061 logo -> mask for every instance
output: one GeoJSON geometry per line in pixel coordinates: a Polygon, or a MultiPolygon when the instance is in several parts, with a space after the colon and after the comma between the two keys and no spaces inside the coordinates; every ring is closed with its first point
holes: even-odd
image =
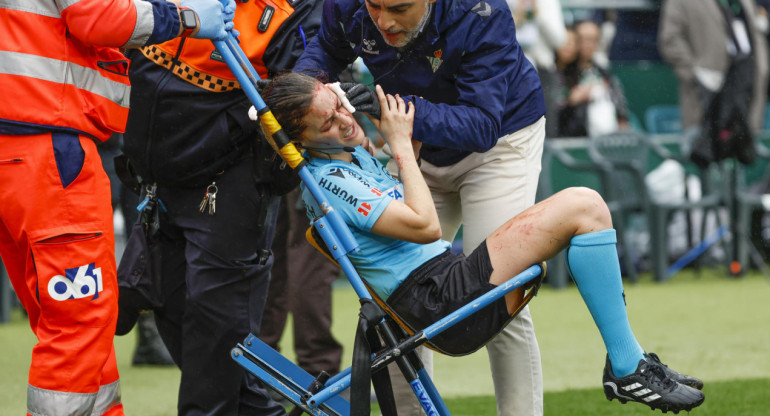
{"type": "Polygon", "coordinates": [[[54,300],[61,301],[72,299],[79,299],[91,296],[93,301],[99,297],[99,292],[103,291],[101,268],[95,267],[95,262],[75,268],[65,269],[65,275],[56,275],[49,281],[48,288],[48,293],[54,300]]]}

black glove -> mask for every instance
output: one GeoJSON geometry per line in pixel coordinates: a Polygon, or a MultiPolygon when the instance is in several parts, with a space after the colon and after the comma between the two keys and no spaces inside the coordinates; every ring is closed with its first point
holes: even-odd
{"type": "Polygon", "coordinates": [[[348,100],[353,107],[358,111],[364,112],[377,119],[380,119],[381,115],[380,103],[375,91],[365,85],[357,83],[340,83],[340,87],[345,93],[348,100]]]}

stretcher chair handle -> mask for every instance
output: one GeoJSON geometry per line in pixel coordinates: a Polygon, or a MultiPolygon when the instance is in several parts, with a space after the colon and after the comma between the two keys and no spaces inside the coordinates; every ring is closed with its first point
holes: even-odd
{"type": "Polygon", "coordinates": [[[229,31],[226,40],[213,40],[214,45],[222,56],[240,84],[242,89],[255,107],[260,120],[268,132],[267,139],[274,149],[278,149],[280,155],[292,169],[297,170],[304,164],[302,156],[278,122],[259,94],[257,88],[257,82],[260,78],[243,51],[238,45],[236,39],[229,31]]]}

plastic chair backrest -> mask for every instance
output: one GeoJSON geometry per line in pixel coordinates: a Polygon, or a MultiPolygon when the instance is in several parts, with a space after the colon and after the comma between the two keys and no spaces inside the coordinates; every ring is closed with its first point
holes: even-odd
{"type": "Polygon", "coordinates": [[[650,134],[659,134],[678,133],[683,131],[681,116],[681,111],[678,106],[670,105],[656,105],[648,107],[644,114],[646,129],[650,134]]]}
{"type": "Polygon", "coordinates": [[[647,137],[642,133],[633,131],[623,131],[599,136],[592,138],[589,144],[589,154],[593,160],[611,164],[615,167],[608,183],[604,183],[606,198],[618,201],[628,207],[634,206],[640,208],[647,204],[647,195],[643,178],[647,169],[650,151],[647,141],[647,137]]]}

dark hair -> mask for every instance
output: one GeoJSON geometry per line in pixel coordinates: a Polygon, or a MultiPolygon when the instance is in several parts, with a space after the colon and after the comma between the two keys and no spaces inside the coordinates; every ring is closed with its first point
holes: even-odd
{"type": "Polygon", "coordinates": [[[303,121],[304,117],[308,114],[315,92],[320,81],[308,75],[297,73],[288,73],[274,77],[262,92],[263,98],[282,128],[287,134],[291,140],[299,140],[301,134],[307,127],[303,121]]]}

